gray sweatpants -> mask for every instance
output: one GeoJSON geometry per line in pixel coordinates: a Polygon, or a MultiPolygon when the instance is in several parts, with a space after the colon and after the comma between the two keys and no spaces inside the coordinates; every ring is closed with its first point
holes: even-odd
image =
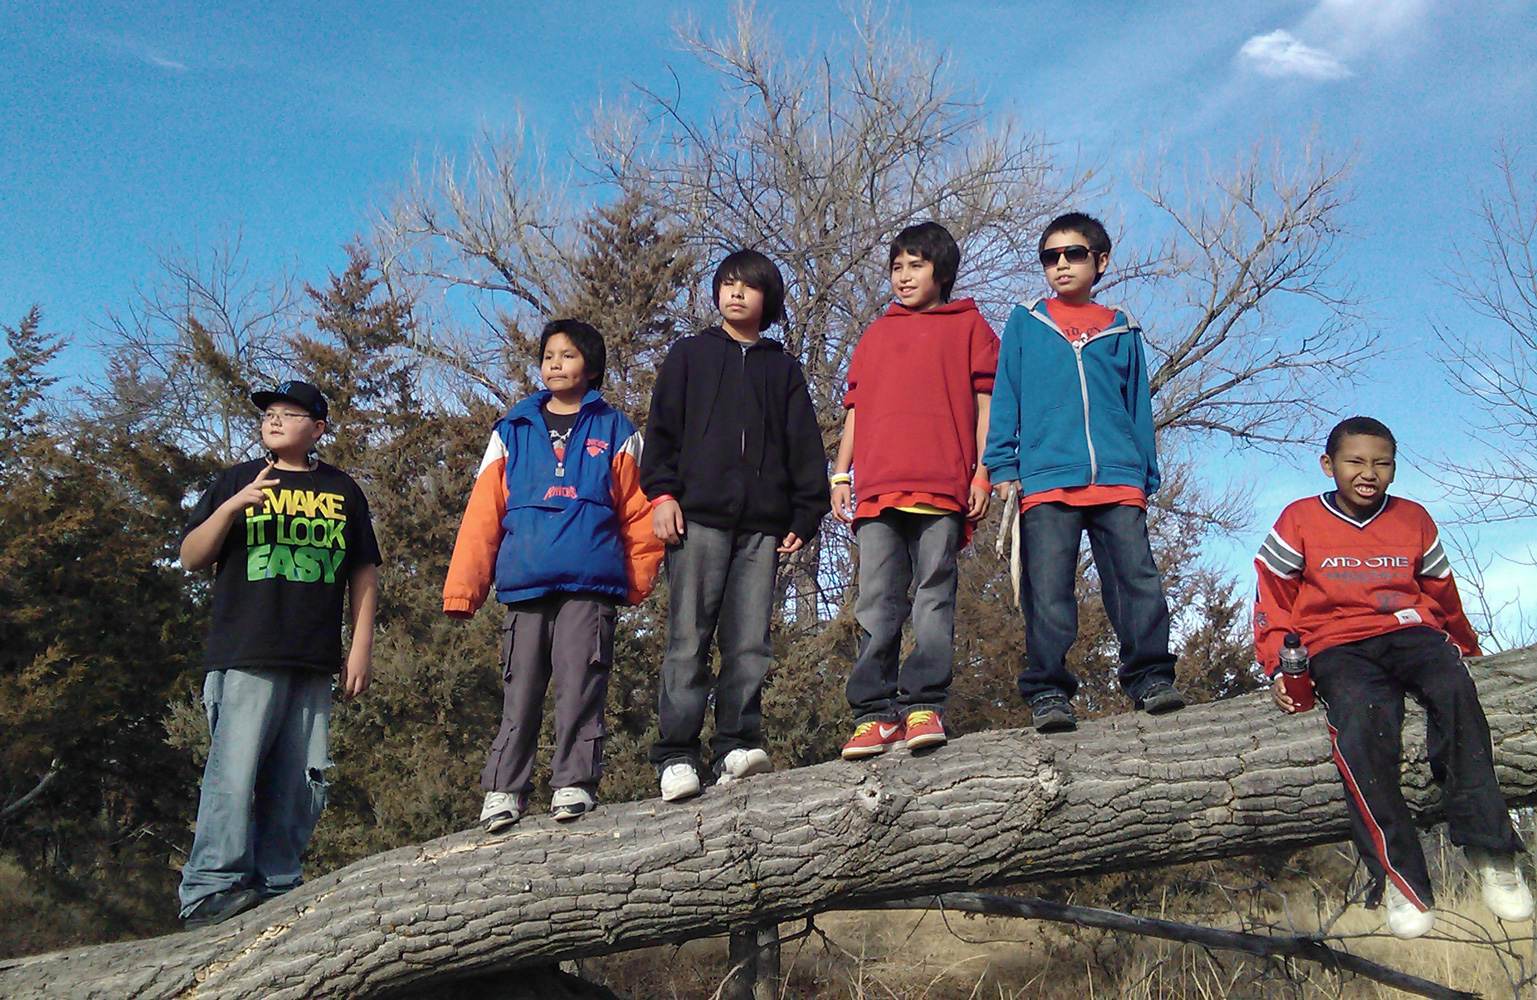
{"type": "Polygon", "coordinates": [[[555,701],[555,747],[551,763],[553,788],[580,786],[594,790],[601,777],[606,696],[613,651],[613,637],[616,612],[614,599],[586,594],[552,593],[537,599],[508,606],[503,622],[502,667],[504,686],[503,717],[480,782],[484,790],[526,794],[533,790],[532,774],[546,687],[553,681],[555,701]]]}

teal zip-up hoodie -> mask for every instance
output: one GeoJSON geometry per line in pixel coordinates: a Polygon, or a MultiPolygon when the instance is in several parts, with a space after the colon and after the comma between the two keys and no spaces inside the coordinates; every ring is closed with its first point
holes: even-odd
{"type": "Polygon", "coordinates": [[[1053,489],[1094,485],[1132,485],[1151,496],[1160,486],[1148,375],[1140,327],[1118,308],[1111,326],[1083,341],[1070,342],[1050,318],[1043,298],[1013,308],[1003,333],[983,461],[993,482],[1020,480],[1022,496],[1053,489]]]}

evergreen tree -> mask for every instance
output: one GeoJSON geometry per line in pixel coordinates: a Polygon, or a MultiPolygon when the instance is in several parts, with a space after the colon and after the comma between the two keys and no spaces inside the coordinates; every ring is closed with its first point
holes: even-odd
{"type": "Polygon", "coordinates": [[[45,371],[64,345],[42,334],[36,308],[15,327],[4,327],[8,353],[0,379],[0,582],[0,732],[0,804],[9,807],[0,825],[0,846],[17,858],[43,897],[84,897],[95,914],[85,933],[109,937],[162,925],[174,916],[164,858],[186,814],[191,777],[188,762],[166,745],[161,716],[196,646],[183,640],[197,633],[162,506],[146,504],[98,440],[82,439],[91,422],[72,423],[58,414],[55,379],[45,371]],[[163,910],[131,906],[119,887],[130,884],[165,893],[163,910]],[[40,795],[21,801],[51,769],[58,775],[40,795]]]}

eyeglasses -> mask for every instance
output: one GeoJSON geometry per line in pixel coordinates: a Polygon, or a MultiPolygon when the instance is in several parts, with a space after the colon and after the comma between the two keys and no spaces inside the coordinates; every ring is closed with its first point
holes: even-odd
{"type": "Polygon", "coordinates": [[[1039,260],[1043,266],[1050,267],[1055,266],[1060,258],[1065,258],[1069,263],[1076,264],[1082,263],[1090,259],[1091,252],[1088,247],[1081,245],[1072,245],[1063,247],[1043,249],[1039,253],[1039,260]]]}
{"type": "Polygon", "coordinates": [[[263,424],[281,424],[285,422],[310,418],[310,414],[299,412],[270,410],[263,412],[261,419],[263,424]]]}

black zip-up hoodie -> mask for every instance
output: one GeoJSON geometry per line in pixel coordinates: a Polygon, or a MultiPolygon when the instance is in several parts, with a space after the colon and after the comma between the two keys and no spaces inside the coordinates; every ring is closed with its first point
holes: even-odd
{"type": "Polygon", "coordinates": [[[675,342],[658,372],[646,428],[640,471],[641,485],[650,500],[669,494],[678,501],[687,520],[720,529],[758,531],[782,537],[789,531],[809,542],[830,506],[822,438],[801,365],[775,340],[764,338],[746,346],[716,326],[675,342]]]}

